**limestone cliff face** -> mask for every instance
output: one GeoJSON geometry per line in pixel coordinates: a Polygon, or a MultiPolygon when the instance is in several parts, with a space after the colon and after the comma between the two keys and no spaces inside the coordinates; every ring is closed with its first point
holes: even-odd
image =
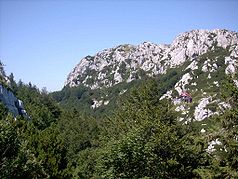
{"type": "Polygon", "coordinates": [[[0,101],[3,105],[7,106],[6,107],[13,115],[15,117],[19,115],[23,115],[23,116],[27,117],[27,114],[24,108],[23,103],[21,100],[17,99],[13,93],[8,89],[5,87],[3,86],[5,85],[0,84],[0,101]]]}
{"type": "Polygon", "coordinates": [[[19,115],[21,115],[25,117],[25,118],[29,118],[29,117],[26,112],[23,105],[23,102],[16,97],[10,89],[9,87],[10,83],[9,77],[5,74],[4,67],[3,63],[0,60],[0,103],[1,103],[7,108],[9,112],[13,114],[14,117],[16,117],[19,115]]]}
{"type": "Polygon", "coordinates": [[[235,67],[237,62],[236,58],[238,46],[238,33],[226,30],[216,29],[214,30],[194,30],[180,34],[169,45],[157,44],[146,42],[136,46],[127,44],[118,46],[118,47],[106,49],[92,56],[88,56],[82,59],[78,65],[71,71],[67,78],[65,84],[71,87],[75,86],[82,85],[95,89],[103,87],[109,87],[124,81],[129,82],[137,79],[141,77],[141,74],[152,76],[160,74],[165,74],[169,69],[178,67],[186,63],[193,62],[192,66],[196,66],[196,58],[208,52],[214,51],[216,48],[226,49],[230,52],[227,56],[226,63],[228,67],[226,72],[235,71],[235,67]]]}

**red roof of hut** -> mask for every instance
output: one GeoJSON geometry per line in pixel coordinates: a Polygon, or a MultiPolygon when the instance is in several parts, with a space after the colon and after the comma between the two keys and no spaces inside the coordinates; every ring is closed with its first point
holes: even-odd
{"type": "Polygon", "coordinates": [[[180,96],[185,97],[191,97],[191,96],[188,92],[184,91],[180,94],[180,96]]]}

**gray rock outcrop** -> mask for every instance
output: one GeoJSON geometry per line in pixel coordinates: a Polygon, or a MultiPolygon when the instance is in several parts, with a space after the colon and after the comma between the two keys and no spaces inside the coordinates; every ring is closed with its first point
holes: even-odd
{"type": "Polygon", "coordinates": [[[13,93],[8,89],[1,84],[0,85],[0,101],[3,105],[7,106],[6,107],[13,115],[15,117],[19,115],[21,115],[28,118],[28,116],[24,108],[23,103],[21,100],[17,99],[13,93]]]}
{"type": "Polygon", "coordinates": [[[89,87],[92,89],[97,89],[103,87],[110,87],[124,81],[130,82],[139,78],[138,73],[142,70],[147,76],[152,76],[160,74],[165,74],[169,69],[177,67],[189,62],[193,62],[196,58],[216,48],[229,49],[230,55],[226,58],[227,68],[226,73],[234,72],[237,64],[238,42],[238,33],[222,29],[217,29],[213,30],[194,30],[180,34],[174,39],[172,43],[168,45],[156,44],[149,42],[145,42],[136,46],[127,44],[118,46],[119,47],[106,49],[92,56],[88,56],[82,59],[78,65],[71,71],[64,85],[72,87],[82,85],[89,87]]]}

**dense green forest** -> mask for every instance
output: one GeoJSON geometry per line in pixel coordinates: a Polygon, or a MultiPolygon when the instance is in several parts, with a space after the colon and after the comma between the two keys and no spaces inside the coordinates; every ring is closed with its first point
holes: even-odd
{"type": "MultiPolygon", "coordinates": [[[[10,87],[17,97],[23,101],[26,110],[30,117],[28,120],[20,116],[15,119],[1,103],[0,108],[0,178],[129,178],[142,178],[146,179],[153,178],[238,178],[238,94],[238,90],[231,79],[224,86],[223,98],[231,104],[233,108],[206,120],[207,124],[205,133],[201,133],[201,126],[199,121],[192,121],[185,124],[177,120],[177,115],[170,101],[159,100],[164,91],[155,79],[147,79],[126,93],[111,113],[105,113],[108,115],[97,115],[84,112],[85,108],[78,106],[74,107],[74,100],[69,104],[59,104],[52,97],[60,99],[67,96],[68,88],[62,93],[49,94],[45,91],[40,90],[34,85],[21,82],[16,83],[12,75],[10,87]],[[215,150],[208,150],[209,142],[220,140],[220,144],[215,145],[215,150]]],[[[75,95],[81,96],[86,89],[81,86],[81,90],[73,91],[75,95]]]]}

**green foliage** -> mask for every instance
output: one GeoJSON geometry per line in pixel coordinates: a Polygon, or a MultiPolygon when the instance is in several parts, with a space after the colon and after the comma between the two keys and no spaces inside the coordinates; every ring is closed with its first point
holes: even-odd
{"type": "Polygon", "coordinates": [[[1,77],[6,75],[5,72],[4,68],[4,64],[0,61],[0,75],[1,79],[3,78],[1,77]]]}
{"type": "Polygon", "coordinates": [[[226,78],[226,82],[223,83],[224,88],[223,86],[222,91],[222,96],[226,101],[227,102],[232,105],[233,108],[236,108],[238,105],[238,90],[236,85],[235,85],[233,80],[237,80],[238,78],[238,73],[237,73],[232,77],[230,77],[226,78]]]}
{"type": "Polygon", "coordinates": [[[0,178],[41,178],[47,176],[42,166],[40,161],[38,161],[33,153],[27,145],[29,141],[24,137],[24,128],[27,128],[27,124],[22,119],[16,119],[19,121],[15,121],[10,114],[6,119],[0,121],[0,148],[1,152],[0,163],[0,170],[1,168],[0,178]]]}
{"type": "Polygon", "coordinates": [[[17,89],[17,83],[15,82],[13,73],[11,73],[9,77],[9,83],[10,81],[9,85],[11,89],[13,92],[14,93],[16,93],[17,89]]]}
{"type": "Polygon", "coordinates": [[[87,149],[80,151],[76,157],[75,155],[75,165],[70,165],[73,179],[74,178],[79,178],[79,179],[83,178],[87,179],[88,178],[101,178],[101,177],[96,175],[96,161],[99,156],[99,154],[97,148],[87,148],[87,149]]]}
{"type": "Polygon", "coordinates": [[[158,123],[148,123],[129,132],[120,139],[112,143],[109,143],[107,147],[102,149],[102,152],[99,157],[98,168],[99,175],[105,178],[139,178],[143,177],[160,178],[191,178],[195,176],[193,171],[200,166],[207,164],[206,154],[204,148],[203,141],[199,141],[186,135],[181,136],[174,128],[158,123]]]}
{"type": "Polygon", "coordinates": [[[227,110],[221,115],[216,118],[217,125],[220,127],[212,133],[212,139],[218,139],[221,143],[213,153],[211,153],[212,161],[210,165],[201,169],[197,170],[200,177],[207,178],[237,178],[238,176],[237,168],[238,168],[238,130],[238,112],[237,108],[238,96],[238,89],[233,82],[232,78],[229,78],[226,84],[226,87],[223,95],[230,104],[234,107],[229,110],[227,110]]]}
{"type": "MultiPolygon", "coordinates": [[[[174,107],[170,101],[160,100],[162,94],[173,87],[186,71],[172,69],[157,79],[145,78],[143,71],[137,73],[142,79],[127,83],[121,83],[112,87],[98,90],[91,90],[82,86],[74,88],[65,87],[62,91],[53,93],[49,95],[45,91],[40,91],[32,84],[15,83],[12,75],[13,90],[24,103],[26,110],[31,117],[29,121],[21,117],[13,118],[1,103],[0,107],[0,178],[238,178],[238,156],[238,112],[237,108],[238,100],[238,91],[233,82],[236,76],[229,80],[224,89],[223,96],[232,106],[231,110],[224,111],[221,115],[201,121],[190,122],[186,124],[177,121],[178,114],[174,112],[174,107]],[[97,109],[91,109],[93,99],[111,100],[107,106],[103,105],[97,109]],[[219,139],[221,144],[215,146],[216,150],[212,152],[207,150],[209,141],[219,139]],[[200,132],[201,128],[206,128],[205,134],[200,132]],[[128,91],[122,94],[126,88],[128,91]],[[203,122],[207,126],[202,126],[203,122]]],[[[195,107],[195,103],[189,104],[191,109],[195,107]]],[[[211,104],[208,108],[216,108],[211,104]]]]}
{"type": "Polygon", "coordinates": [[[41,93],[33,84],[26,85],[21,82],[19,82],[17,86],[12,75],[10,83],[16,86],[14,88],[19,99],[22,99],[26,110],[30,116],[30,120],[28,121],[20,116],[15,119],[10,115],[5,107],[1,103],[0,114],[0,150],[1,155],[0,160],[0,167],[1,171],[0,178],[45,178],[50,177],[63,178],[68,175],[65,169],[67,165],[66,160],[66,152],[64,138],[61,136],[56,122],[58,121],[61,115],[61,110],[57,104],[45,93],[41,93]]]}
{"type": "Polygon", "coordinates": [[[66,87],[62,89],[62,91],[52,93],[49,95],[56,100],[63,108],[71,112],[75,110],[80,109],[81,113],[88,114],[92,113],[91,105],[93,104],[93,97],[92,99],[93,92],[88,88],[81,85],[80,86],[71,88],[70,87],[66,87]]]}
{"type": "Polygon", "coordinates": [[[124,61],[120,64],[119,68],[118,73],[120,73],[123,79],[127,79],[128,78],[130,73],[128,69],[126,67],[126,63],[124,61]]]}
{"type": "Polygon", "coordinates": [[[46,173],[53,177],[60,178],[64,176],[64,168],[65,170],[67,164],[66,161],[65,154],[66,156],[66,150],[65,146],[64,141],[59,130],[58,130],[56,126],[53,125],[44,130],[39,132],[37,136],[37,140],[33,141],[34,142],[34,146],[33,147],[35,156],[37,156],[37,160],[41,161],[42,165],[43,166],[46,173]]]}
{"type": "Polygon", "coordinates": [[[195,78],[191,82],[191,83],[195,82],[198,84],[194,87],[191,87],[191,89],[201,89],[211,92],[215,92],[219,94],[219,88],[216,88],[212,87],[212,85],[214,81],[218,81],[219,83],[223,82],[226,78],[225,69],[226,68],[225,61],[225,57],[229,56],[229,52],[230,53],[228,49],[224,49],[220,47],[215,47],[214,50],[208,52],[198,57],[199,58],[197,66],[198,66],[198,69],[193,70],[193,74],[195,78]],[[202,68],[207,60],[210,60],[211,65],[212,64],[216,64],[218,68],[214,72],[210,73],[211,69],[215,67],[209,66],[208,67],[208,71],[203,73],[202,68]],[[211,76],[211,78],[209,80],[208,75],[209,73],[211,76]]]}
{"type": "Polygon", "coordinates": [[[32,122],[28,122],[23,118],[18,118],[15,120],[10,114],[4,119],[0,120],[0,166],[1,171],[0,178],[45,178],[49,176],[59,178],[64,178],[66,175],[66,157],[66,150],[65,146],[64,141],[56,125],[52,125],[41,131],[40,131],[34,126],[32,122]]]}
{"type": "Polygon", "coordinates": [[[19,149],[19,140],[17,137],[17,131],[15,130],[16,126],[16,124],[10,115],[3,120],[0,120],[0,140],[1,138],[0,144],[1,162],[1,166],[4,167],[4,159],[10,158],[8,159],[14,158],[14,157],[19,149]]]}
{"type": "Polygon", "coordinates": [[[8,111],[6,107],[1,103],[0,104],[0,120],[2,120],[6,118],[8,111]]]}
{"type": "Polygon", "coordinates": [[[105,146],[100,150],[96,168],[97,174],[103,178],[140,178],[144,177],[159,178],[190,178],[195,176],[194,170],[209,163],[206,157],[205,146],[203,137],[199,137],[198,132],[196,137],[190,133],[189,128],[181,126],[177,121],[175,115],[170,109],[169,104],[165,102],[160,102],[158,93],[156,81],[151,81],[142,86],[139,90],[133,90],[115,117],[111,119],[104,124],[104,129],[107,133],[102,135],[107,137],[105,146]]]}
{"type": "Polygon", "coordinates": [[[92,90],[82,85],[80,85],[77,87],[71,87],[73,88],[67,87],[63,88],[62,91],[54,92],[50,94],[51,97],[59,103],[62,107],[68,111],[72,111],[80,109],[80,112],[85,115],[95,116],[95,117],[99,118],[103,116],[110,115],[116,110],[118,105],[118,101],[123,98],[124,98],[125,94],[121,94],[125,91],[123,90],[130,91],[131,88],[139,86],[148,78],[144,78],[144,79],[132,81],[131,83],[123,82],[108,88],[102,87],[104,88],[92,90]],[[98,100],[109,101],[109,104],[105,105],[103,105],[95,109],[92,108],[93,101],[94,99],[98,100]]]}
{"type": "Polygon", "coordinates": [[[81,116],[77,111],[75,111],[71,113],[68,112],[63,114],[61,120],[60,120],[58,125],[61,132],[60,132],[62,136],[65,140],[65,144],[67,147],[67,159],[73,161],[72,159],[81,151],[85,150],[85,149],[98,146],[98,135],[99,131],[97,122],[94,118],[86,117],[81,116]]]}
{"type": "Polygon", "coordinates": [[[50,124],[55,122],[59,119],[61,111],[57,104],[55,104],[55,103],[51,97],[44,93],[40,93],[40,91],[35,87],[30,84],[28,85],[22,84],[18,86],[16,93],[17,93],[17,97],[22,100],[25,106],[24,106],[27,112],[31,118],[35,126],[40,129],[43,129],[49,126],[50,126],[50,124]]]}
{"type": "Polygon", "coordinates": [[[159,89],[160,94],[164,94],[165,93],[174,87],[176,83],[180,80],[183,75],[189,71],[187,70],[184,71],[184,66],[187,66],[187,63],[182,66],[177,68],[172,68],[168,70],[166,74],[161,75],[157,77],[158,85],[159,83],[159,87],[158,91],[159,89]]]}

